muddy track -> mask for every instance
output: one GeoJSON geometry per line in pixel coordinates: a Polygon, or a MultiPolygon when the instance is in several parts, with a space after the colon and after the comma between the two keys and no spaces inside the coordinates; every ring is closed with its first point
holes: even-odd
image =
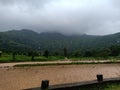
{"type": "MultiPolygon", "coordinates": [[[[90,63],[94,62],[92,63],[97,62],[111,62],[111,60],[106,60],[92,61],[88,60],[82,61],[76,61],[69,60],[65,61],[53,61],[39,62],[21,62],[7,63],[0,63],[0,68],[7,68],[12,67],[16,65],[23,64],[55,64],[68,63],[77,62],[86,63],[90,63]]],[[[118,62],[119,62],[119,61],[118,60],[118,62]]]]}
{"type": "Polygon", "coordinates": [[[94,80],[96,79],[96,74],[103,74],[104,76],[104,78],[109,78],[120,77],[120,64],[91,64],[87,65],[86,64],[82,65],[70,65],[52,66],[46,66],[28,67],[10,68],[0,68],[0,90],[18,90],[25,89],[29,88],[38,87],[40,86],[41,80],[45,80],[46,79],[50,80],[50,85],[60,84],[69,83],[78,82],[94,80]]]}

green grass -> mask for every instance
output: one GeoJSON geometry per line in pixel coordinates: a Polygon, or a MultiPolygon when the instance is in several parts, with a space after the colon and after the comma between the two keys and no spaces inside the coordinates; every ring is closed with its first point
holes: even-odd
{"type": "Polygon", "coordinates": [[[111,85],[107,85],[104,90],[120,90],[120,84],[109,84],[111,85]]]}
{"type": "Polygon", "coordinates": [[[39,57],[35,57],[35,61],[54,61],[59,60],[63,60],[65,58],[62,56],[50,56],[47,58],[43,56],[37,56],[39,57]]]}
{"type": "Polygon", "coordinates": [[[71,57],[69,58],[75,61],[86,60],[94,61],[97,60],[99,61],[100,60],[111,60],[115,61],[120,60],[120,56],[115,56],[117,57],[106,57],[108,58],[100,57],[71,57]]]}
{"type": "Polygon", "coordinates": [[[108,83],[107,84],[103,84],[100,86],[101,85],[94,87],[96,88],[92,90],[120,90],[120,83],[108,83]]]}
{"type": "Polygon", "coordinates": [[[120,83],[116,82],[112,83],[113,82],[110,83],[109,81],[108,83],[99,84],[93,85],[81,86],[79,87],[69,89],[71,90],[120,90],[120,83]]]}
{"type": "Polygon", "coordinates": [[[15,55],[15,57],[14,61],[11,54],[7,55],[9,54],[5,54],[1,56],[0,59],[0,63],[14,62],[21,62],[32,61],[51,61],[62,60],[65,58],[62,56],[50,56],[47,58],[43,56],[36,56],[35,55],[34,60],[32,60],[30,56],[20,55],[15,55]]]}
{"type": "Polygon", "coordinates": [[[12,59],[12,55],[2,55],[0,58],[0,62],[17,62],[30,61],[30,57],[29,57],[22,55],[17,55],[15,56],[15,60],[12,59]]]}
{"type": "MultiPolygon", "coordinates": [[[[15,60],[12,59],[12,55],[10,54],[3,54],[0,58],[0,63],[5,62],[19,62],[34,61],[53,61],[60,60],[64,60],[64,56],[50,56],[47,58],[43,56],[35,56],[33,61],[32,59],[31,61],[31,57],[30,56],[20,55],[15,55],[15,60]]],[[[120,56],[116,56],[118,57],[110,57],[106,58],[100,57],[69,57],[70,60],[75,61],[81,61],[85,60],[83,61],[87,60],[88,62],[88,60],[93,61],[98,60],[96,61],[103,60],[107,60],[116,61],[120,60],[120,56]]]]}

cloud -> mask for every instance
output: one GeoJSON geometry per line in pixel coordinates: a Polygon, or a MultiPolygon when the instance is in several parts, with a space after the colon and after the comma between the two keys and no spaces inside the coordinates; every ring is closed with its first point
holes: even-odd
{"type": "Polygon", "coordinates": [[[120,5],[119,7],[120,1],[118,0],[0,0],[0,31],[2,31],[14,29],[24,29],[22,28],[30,29],[34,30],[38,32],[42,32],[53,31],[62,33],[67,34],[82,34],[80,33],[95,34],[101,35],[106,34],[115,33],[120,31],[120,5]]]}

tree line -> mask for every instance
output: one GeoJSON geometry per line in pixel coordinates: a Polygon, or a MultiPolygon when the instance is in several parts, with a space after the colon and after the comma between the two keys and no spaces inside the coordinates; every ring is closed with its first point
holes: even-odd
{"type": "MultiPolygon", "coordinates": [[[[120,45],[114,45],[108,48],[105,48],[100,50],[94,49],[96,50],[85,50],[83,51],[77,50],[71,53],[67,47],[65,47],[60,51],[58,51],[54,52],[54,53],[49,50],[39,51],[35,50],[31,50],[24,52],[14,51],[9,53],[12,53],[13,60],[15,60],[15,57],[18,53],[19,55],[22,54],[28,56],[29,56],[32,58],[30,59],[34,61],[34,57],[39,56],[43,56],[47,58],[50,56],[63,56],[67,58],[72,57],[101,57],[106,58],[110,56],[119,56],[120,54],[120,45]]],[[[1,50],[0,53],[0,57],[1,57],[3,52],[1,50]]]]}

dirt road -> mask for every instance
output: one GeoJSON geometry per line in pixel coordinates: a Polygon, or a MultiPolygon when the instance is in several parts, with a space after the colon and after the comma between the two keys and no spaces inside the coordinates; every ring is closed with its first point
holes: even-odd
{"type": "Polygon", "coordinates": [[[95,80],[96,78],[96,74],[103,74],[104,76],[104,78],[109,78],[120,77],[120,65],[118,64],[92,64],[88,65],[70,65],[52,66],[47,66],[29,67],[11,68],[0,68],[0,90],[17,90],[24,89],[28,88],[39,87],[41,83],[41,80],[46,80],[46,79],[50,80],[50,84],[52,85],[57,84],[69,83],[76,82],[80,82],[84,81],[95,80]]]}
{"type": "MultiPolygon", "coordinates": [[[[66,61],[54,61],[40,62],[21,62],[7,63],[0,63],[0,68],[2,68],[7,67],[5,68],[9,67],[13,67],[14,65],[25,64],[52,64],[59,63],[57,64],[62,63],[66,63],[79,62],[85,63],[98,62],[111,62],[111,60],[106,60],[92,61],[88,60],[80,61],[74,61],[68,60],[66,61]]],[[[119,61],[118,60],[118,62],[119,62],[119,61]]]]}

